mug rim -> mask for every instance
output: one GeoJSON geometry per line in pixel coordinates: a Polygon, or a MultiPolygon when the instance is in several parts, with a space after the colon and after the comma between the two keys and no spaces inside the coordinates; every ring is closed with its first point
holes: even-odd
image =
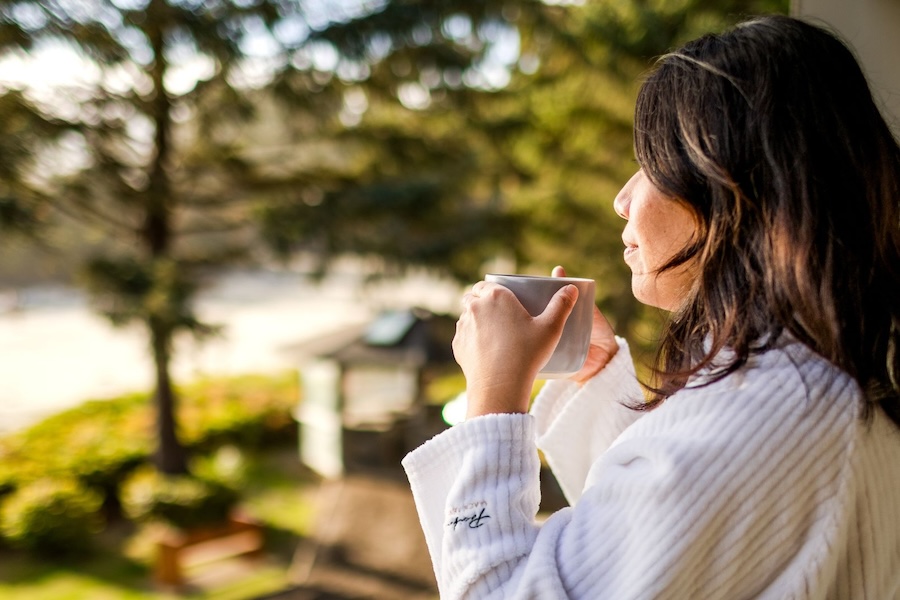
{"type": "Polygon", "coordinates": [[[583,282],[592,282],[596,280],[588,278],[572,277],[561,277],[545,276],[521,274],[493,273],[486,273],[485,277],[491,276],[494,277],[505,277],[525,279],[560,281],[583,282]]]}

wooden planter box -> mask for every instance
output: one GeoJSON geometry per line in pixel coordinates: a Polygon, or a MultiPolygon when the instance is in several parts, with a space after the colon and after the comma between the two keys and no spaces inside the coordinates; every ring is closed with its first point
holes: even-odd
{"type": "Polygon", "coordinates": [[[262,527],[251,520],[241,516],[233,516],[225,523],[218,526],[209,526],[186,529],[168,527],[160,530],[155,541],[157,553],[154,568],[154,580],[159,584],[169,586],[178,586],[184,584],[184,570],[187,566],[200,564],[235,556],[261,553],[264,545],[262,527]]]}

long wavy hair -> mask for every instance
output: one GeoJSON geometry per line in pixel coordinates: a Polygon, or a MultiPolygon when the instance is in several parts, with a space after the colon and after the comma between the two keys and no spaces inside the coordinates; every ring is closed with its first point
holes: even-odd
{"type": "Polygon", "coordinates": [[[697,372],[713,373],[706,381],[718,379],[741,367],[751,356],[769,349],[786,331],[854,378],[864,391],[867,410],[877,403],[900,425],[900,158],[900,148],[874,101],[863,73],[849,48],[828,31],[795,18],[772,16],[750,20],[721,35],[706,35],[661,58],[640,89],[635,116],[635,150],[639,164],[659,190],[691,208],[699,225],[696,237],[661,270],[696,260],[700,274],[683,305],[671,315],[661,339],[649,409],[683,387],[697,372]],[[713,360],[727,347],[725,365],[713,360]]]}

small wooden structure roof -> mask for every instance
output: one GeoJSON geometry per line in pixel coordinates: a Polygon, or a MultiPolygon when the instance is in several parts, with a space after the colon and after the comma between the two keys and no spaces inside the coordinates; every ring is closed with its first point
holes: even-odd
{"type": "Polygon", "coordinates": [[[286,349],[300,359],[328,359],[336,361],[342,368],[362,365],[379,366],[402,366],[416,368],[447,365],[454,363],[451,345],[455,331],[456,317],[432,312],[426,309],[414,307],[400,310],[386,311],[367,324],[349,326],[343,329],[286,349]]]}

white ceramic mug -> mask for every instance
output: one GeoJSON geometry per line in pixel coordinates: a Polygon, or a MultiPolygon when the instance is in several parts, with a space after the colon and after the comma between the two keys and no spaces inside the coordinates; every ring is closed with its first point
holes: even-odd
{"type": "Polygon", "coordinates": [[[572,284],[578,288],[579,294],[575,305],[567,320],[559,342],[547,364],[540,370],[538,377],[543,379],[562,378],[578,372],[584,364],[588,352],[593,319],[595,288],[595,280],[569,277],[548,277],[506,274],[486,274],[485,281],[497,283],[511,290],[530,314],[536,316],[542,313],[555,293],[565,285],[572,284]]]}

